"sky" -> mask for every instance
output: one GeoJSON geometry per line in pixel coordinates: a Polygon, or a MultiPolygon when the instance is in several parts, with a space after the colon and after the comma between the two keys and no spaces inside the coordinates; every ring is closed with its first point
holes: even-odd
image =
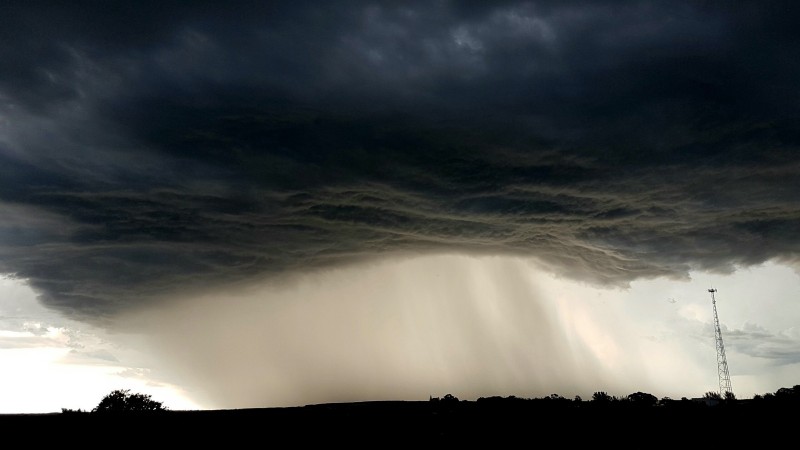
{"type": "Polygon", "coordinates": [[[174,409],[236,408],[387,399],[414,400],[451,393],[466,400],[491,395],[590,397],[594,391],[695,397],[718,388],[710,287],[715,288],[734,392],[744,398],[800,383],[800,240],[799,65],[798,6],[787,2],[517,2],[191,2],[9,2],[0,7],[0,381],[0,412],[39,412],[94,407],[105,393],[119,387],[147,393],[174,409]]]}

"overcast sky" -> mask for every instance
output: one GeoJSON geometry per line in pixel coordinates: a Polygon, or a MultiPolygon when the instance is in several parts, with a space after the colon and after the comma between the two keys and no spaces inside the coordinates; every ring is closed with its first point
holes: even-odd
{"type": "MultiPolygon", "coordinates": [[[[599,390],[697,396],[717,386],[707,281],[718,281],[721,320],[728,334],[733,386],[746,385],[744,397],[799,383],[798,276],[800,244],[799,8],[788,2],[473,2],[15,2],[0,6],[0,271],[5,277],[0,304],[0,334],[3,358],[4,388],[24,380],[65,383],[69,375],[19,362],[43,348],[62,349],[40,361],[83,370],[90,362],[65,361],[79,351],[106,375],[156,386],[179,407],[263,406],[379,398],[415,399],[439,394],[528,396],[599,390]],[[663,331],[640,341],[646,322],[663,331]]],[[[35,400],[0,398],[2,410],[30,410],[35,400]]],[[[80,405],[97,404],[97,391],[80,405]]]]}

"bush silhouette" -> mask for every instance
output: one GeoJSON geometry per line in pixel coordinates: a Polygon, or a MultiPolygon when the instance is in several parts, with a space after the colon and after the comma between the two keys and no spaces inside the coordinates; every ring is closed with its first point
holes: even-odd
{"type": "Polygon", "coordinates": [[[166,411],[167,409],[162,403],[151,399],[150,394],[130,393],[130,390],[114,390],[103,398],[100,402],[91,412],[98,413],[138,412],[151,412],[166,411]]]}
{"type": "Polygon", "coordinates": [[[641,406],[648,407],[656,405],[658,401],[657,397],[651,394],[642,392],[636,392],[628,395],[627,399],[633,404],[637,406],[641,406]]]}
{"type": "Polygon", "coordinates": [[[603,391],[599,391],[594,393],[591,400],[600,404],[605,404],[609,403],[614,399],[610,395],[603,391]]]}

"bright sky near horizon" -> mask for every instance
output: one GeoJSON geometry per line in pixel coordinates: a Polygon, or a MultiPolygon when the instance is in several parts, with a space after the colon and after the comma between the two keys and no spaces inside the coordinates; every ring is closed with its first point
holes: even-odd
{"type": "MultiPolygon", "coordinates": [[[[154,334],[165,341],[147,342],[134,335],[115,335],[62,317],[38,305],[32,291],[17,281],[5,279],[0,282],[0,399],[0,413],[59,411],[63,408],[92,409],[106,393],[122,387],[149,394],[172,409],[198,409],[251,406],[288,406],[322,402],[327,398],[303,393],[328,390],[329,401],[388,399],[421,400],[450,393],[467,400],[490,395],[537,397],[553,394],[588,397],[600,389],[619,396],[642,390],[661,397],[697,397],[718,387],[709,286],[718,288],[718,305],[734,391],[742,399],[792,386],[800,380],[799,310],[793,303],[800,291],[800,276],[790,268],[772,262],[728,275],[693,273],[690,282],[659,279],[634,282],[629,289],[599,288],[555,277],[518,259],[448,255],[381,263],[369,268],[327,272],[305,281],[315,288],[277,287],[272,300],[296,301],[299,294],[306,298],[307,317],[297,320],[304,310],[254,310],[253,299],[264,297],[263,286],[242,295],[224,298],[232,315],[205,303],[200,314],[164,310],[159,326],[182,327],[173,321],[185,320],[194,324],[189,330],[209,336],[191,338],[201,343],[218,339],[247,350],[231,357],[232,348],[208,347],[205,358],[254,375],[243,378],[208,370],[199,362],[157,348],[171,343],[177,352],[190,344],[168,334],[154,334]],[[280,322],[307,326],[305,343],[296,343],[297,333],[286,332],[287,342],[274,342],[256,328],[277,326],[280,322]],[[330,364],[317,348],[326,344],[325,355],[337,355],[348,369],[329,373],[324,381],[292,372],[330,364]],[[382,287],[393,291],[391,303],[376,303],[382,287]],[[320,309],[335,314],[318,321],[311,312],[320,309]],[[474,297],[463,297],[458,284],[469,284],[474,297]],[[210,322],[226,322],[222,330],[237,329],[234,333],[209,328],[210,322]],[[379,373],[385,383],[371,387],[369,377],[379,373]],[[329,311],[321,304],[332,297],[338,306],[329,311]],[[342,327],[331,325],[330,320],[352,320],[342,327]],[[349,284],[356,272],[362,283],[349,284]],[[282,353],[289,344],[293,360],[282,353]],[[476,337],[490,348],[475,346],[476,337]],[[371,337],[368,343],[360,339],[366,331],[371,337]],[[391,365],[396,360],[403,361],[403,369],[391,365]],[[371,367],[359,369],[358,358],[371,367]],[[355,389],[352,378],[364,385],[355,389]],[[295,381],[289,390],[286,379],[295,381]],[[264,383],[272,375],[274,384],[264,383]]],[[[204,353],[203,349],[192,348],[190,354],[204,353]]]]}

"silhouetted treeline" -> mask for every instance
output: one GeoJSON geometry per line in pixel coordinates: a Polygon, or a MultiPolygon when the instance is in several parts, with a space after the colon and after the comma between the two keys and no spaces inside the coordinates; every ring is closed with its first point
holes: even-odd
{"type": "MultiPolygon", "coordinates": [[[[658,398],[651,394],[643,392],[637,392],[624,396],[613,396],[603,391],[594,392],[591,399],[585,400],[578,395],[571,399],[555,394],[537,398],[522,398],[514,396],[503,397],[499,396],[477,398],[475,403],[481,406],[510,408],[525,407],[557,410],[562,409],[614,409],[618,410],[636,408],[684,409],[703,409],[711,407],[741,408],[745,407],[752,408],[790,406],[800,407],[800,384],[790,388],[781,388],[773,393],[757,394],[751,399],[738,399],[730,391],[722,395],[716,392],[706,392],[702,397],[674,399],[668,397],[658,398]]],[[[428,400],[435,404],[452,407],[463,402],[453,395],[449,394],[442,398],[432,397],[428,400]]]]}
{"type": "MultiPolygon", "coordinates": [[[[656,407],[664,409],[677,409],[718,407],[766,407],[795,405],[800,407],[800,384],[790,388],[781,388],[773,393],[757,394],[751,399],[741,400],[736,398],[733,393],[727,392],[724,396],[712,391],[706,392],[702,397],[690,399],[684,397],[678,400],[666,397],[660,399],[649,393],[637,392],[624,396],[613,396],[603,391],[596,391],[588,401],[577,396],[571,399],[555,394],[537,398],[523,398],[511,395],[506,397],[496,396],[478,398],[474,403],[481,407],[497,407],[512,408],[521,406],[552,409],[566,409],[587,408],[591,409],[608,408],[623,409],[656,407]]],[[[169,410],[162,403],[152,400],[149,395],[132,393],[128,390],[115,390],[104,397],[91,413],[139,413],[164,412],[169,410]]],[[[434,410],[446,410],[460,407],[468,408],[470,402],[460,400],[452,394],[447,394],[442,398],[430,397],[429,401],[434,410]]],[[[63,408],[62,414],[81,414],[89,411],[67,409],[63,408]]],[[[362,402],[366,404],[377,404],[386,402],[362,402]]]]}
{"type": "MultiPolygon", "coordinates": [[[[294,445],[339,443],[368,445],[372,448],[390,446],[402,442],[418,446],[422,442],[472,444],[480,442],[494,445],[511,443],[532,446],[551,445],[554,441],[567,446],[612,443],[615,448],[637,448],[668,445],[735,444],[751,443],[763,448],[786,438],[787,432],[795,427],[795,412],[800,410],[800,385],[745,399],[708,393],[700,398],[659,399],[649,393],[637,392],[619,398],[601,391],[594,393],[591,399],[568,398],[555,394],[540,398],[502,397],[482,397],[475,400],[461,400],[450,394],[425,401],[382,401],[309,405],[296,407],[190,411],[159,409],[159,413],[125,412],[118,414],[64,410],[62,414],[28,415],[0,415],[0,426],[8,430],[35,428],[52,431],[54,437],[61,431],[70,436],[85,436],[100,443],[105,435],[146,441],[148,436],[157,436],[160,445],[223,445],[228,447],[281,439],[294,445]]],[[[150,399],[135,397],[137,401],[150,399]]]]}

